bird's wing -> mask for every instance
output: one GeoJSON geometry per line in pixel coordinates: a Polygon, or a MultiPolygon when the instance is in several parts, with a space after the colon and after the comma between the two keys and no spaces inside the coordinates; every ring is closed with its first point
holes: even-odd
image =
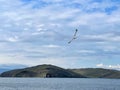
{"type": "Polygon", "coordinates": [[[75,38],[76,40],[76,35],[78,30],[76,29],[72,39],[67,43],[71,43],[75,38]]]}
{"type": "Polygon", "coordinates": [[[74,36],[75,38],[78,31],[77,28],[74,34],[74,36]]]}
{"type": "Polygon", "coordinates": [[[73,37],[68,43],[70,44],[74,39],[73,37]]]}

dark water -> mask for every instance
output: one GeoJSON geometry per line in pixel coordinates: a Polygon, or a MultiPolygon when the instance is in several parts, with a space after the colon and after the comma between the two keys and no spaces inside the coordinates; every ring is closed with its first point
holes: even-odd
{"type": "Polygon", "coordinates": [[[0,90],[120,90],[120,79],[86,79],[74,78],[76,79],[72,78],[0,78],[0,90]]]}

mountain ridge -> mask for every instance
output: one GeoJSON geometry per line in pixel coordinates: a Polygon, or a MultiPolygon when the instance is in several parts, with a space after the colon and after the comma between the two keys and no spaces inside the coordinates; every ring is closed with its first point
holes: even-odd
{"type": "Polygon", "coordinates": [[[3,72],[0,76],[3,77],[55,77],[66,78],[64,77],[71,78],[85,78],[85,77],[72,71],[65,69],[63,69],[63,68],[51,65],[49,65],[43,64],[45,65],[40,65],[26,68],[22,69],[18,69],[5,72],[3,72]]]}
{"type": "Polygon", "coordinates": [[[120,80],[120,71],[111,69],[97,68],[83,68],[79,69],[69,69],[76,73],[80,74],[89,78],[119,78],[120,80]]]}
{"type": "Polygon", "coordinates": [[[0,76],[1,77],[33,77],[48,78],[115,78],[120,79],[120,71],[107,69],[99,68],[91,68],[75,69],[65,69],[57,66],[44,64],[43,65],[39,65],[31,67],[29,67],[21,69],[9,70],[11,71],[3,72],[0,76]]]}

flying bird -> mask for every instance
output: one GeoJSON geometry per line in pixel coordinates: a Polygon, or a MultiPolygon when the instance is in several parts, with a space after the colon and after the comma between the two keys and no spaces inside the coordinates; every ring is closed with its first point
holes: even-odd
{"type": "Polygon", "coordinates": [[[72,38],[68,43],[69,45],[74,39],[78,38],[76,37],[78,30],[76,29],[74,34],[72,38]]]}

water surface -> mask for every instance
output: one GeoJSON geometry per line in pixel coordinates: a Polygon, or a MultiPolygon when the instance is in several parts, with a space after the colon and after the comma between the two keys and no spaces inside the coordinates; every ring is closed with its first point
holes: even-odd
{"type": "Polygon", "coordinates": [[[81,78],[83,79],[79,78],[0,78],[0,90],[120,90],[120,79],[87,79],[81,78]]]}

